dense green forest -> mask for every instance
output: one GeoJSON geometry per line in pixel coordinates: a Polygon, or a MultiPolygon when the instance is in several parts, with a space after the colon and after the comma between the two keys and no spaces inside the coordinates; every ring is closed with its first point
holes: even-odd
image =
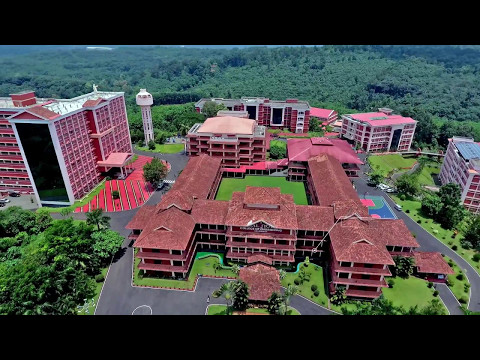
{"type": "Polygon", "coordinates": [[[370,111],[386,106],[403,115],[411,116],[420,121],[416,145],[442,146],[450,132],[460,135],[474,135],[480,141],[480,83],[478,79],[480,67],[480,50],[474,46],[443,46],[330,45],[319,47],[257,47],[242,49],[198,49],[163,47],[139,48],[118,48],[110,52],[89,52],[81,49],[33,53],[0,59],[0,97],[21,90],[34,89],[39,97],[54,97],[67,98],[91,91],[94,82],[100,90],[125,92],[130,117],[134,116],[134,97],[140,88],[147,88],[155,98],[155,105],[189,103],[206,96],[224,97],[263,96],[274,99],[297,98],[309,101],[311,105],[332,108],[342,113],[357,111],[370,111]]]}

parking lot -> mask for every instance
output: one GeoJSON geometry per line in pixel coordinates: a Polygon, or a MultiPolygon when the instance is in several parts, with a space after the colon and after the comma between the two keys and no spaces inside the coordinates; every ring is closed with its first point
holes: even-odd
{"type": "Polygon", "coordinates": [[[33,209],[37,209],[38,208],[38,204],[36,202],[35,196],[33,195],[21,195],[20,197],[4,196],[1,198],[7,198],[11,201],[7,203],[6,202],[5,207],[0,207],[0,211],[5,210],[10,207],[13,206],[19,206],[27,210],[33,209]]]}

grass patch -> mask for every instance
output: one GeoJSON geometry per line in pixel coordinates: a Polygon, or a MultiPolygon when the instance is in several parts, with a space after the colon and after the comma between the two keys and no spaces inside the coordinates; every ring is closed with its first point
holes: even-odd
{"type": "Polygon", "coordinates": [[[62,209],[68,208],[71,212],[75,211],[76,208],[87,204],[105,188],[105,181],[102,181],[97,187],[93,189],[87,197],[80,201],[75,201],[75,203],[74,204],[67,207],[48,207],[44,206],[38,209],[37,210],[37,211],[41,209],[42,209],[51,213],[58,213],[62,211],[62,209]]]}
{"type": "MultiPolygon", "coordinates": [[[[448,285],[455,297],[459,300],[463,297],[468,299],[470,295],[470,291],[469,287],[465,293],[465,286],[470,285],[468,279],[465,274],[456,263],[452,261],[453,265],[449,264],[455,272],[455,274],[449,275],[447,276],[449,285],[448,285]],[[461,272],[463,275],[463,281],[456,278],[461,272]]],[[[446,256],[444,258],[448,263],[451,259],[446,256]]]]}
{"type": "Polygon", "coordinates": [[[275,140],[271,140],[270,142],[270,146],[278,146],[286,149],[287,147],[287,143],[284,141],[275,140]]]}
{"type": "Polygon", "coordinates": [[[426,185],[429,186],[434,186],[435,184],[433,177],[433,175],[438,175],[440,172],[440,167],[430,165],[426,165],[418,175],[417,180],[418,178],[418,183],[422,186],[426,185]]]}
{"type": "Polygon", "coordinates": [[[138,150],[155,153],[163,153],[167,154],[172,153],[178,153],[183,151],[184,149],[184,144],[165,144],[159,145],[161,144],[155,144],[155,150],[151,150],[147,147],[137,147],[138,150]]]}
{"type": "MultiPolygon", "coordinates": [[[[101,282],[95,282],[96,286],[95,291],[94,301],[94,305],[88,307],[89,313],[87,314],[83,313],[83,312],[78,315],[93,315],[95,311],[102,288],[105,281],[105,280],[101,282]]],[[[105,268],[101,270],[101,274],[105,277],[108,271],[108,267],[105,268]]]]}
{"type": "Polygon", "coordinates": [[[400,155],[396,154],[392,154],[388,155],[377,155],[368,157],[368,161],[372,169],[376,169],[377,165],[379,167],[378,171],[385,177],[392,171],[395,169],[402,169],[398,172],[403,172],[409,170],[404,168],[411,168],[415,164],[416,160],[415,158],[405,158],[400,155]]]}
{"type": "MultiPolygon", "coordinates": [[[[298,285],[299,290],[298,294],[303,296],[308,299],[324,307],[328,307],[328,296],[325,291],[323,272],[322,267],[316,265],[311,263],[305,268],[302,263],[299,267],[305,269],[306,274],[310,274],[310,280],[306,281],[302,284],[298,285]],[[312,285],[316,285],[319,292],[319,296],[314,296],[314,292],[310,289],[312,285]]],[[[294,285],[294,280],[298,277],[299,273],[287,272],[286,276],[281,282],[282,286],[286,288],[289,284],[294,285]]]]}
{"type": "Polygon", "coordinates": [[[227,315],[227,309],[226,305],[210,305],[208,308],[207,316],[208,315],[227,315]]]}
{"type": "Polygon", "coordinates": [[[141,259],[135,258],[134,279],[134,284],[140,286],[163,287],[179,289],[190,289],[193,287],[195,279],[198,274],[212,276],[236,278],[236,274],[232,271],[228,269],[223,269],[215,270],[214,265],[219,263],[218,256],[213,255],[206,258],[200,259],[195,259],[187,280],[178,280],[162,279],[150,277],[143,277],[143,279],[139,279],[139,272],[138,265],[141,259]]]}
{"type": "Polygon", "coordinates": [[[246,176],[245,179],[226,178],[222,180],[215,200],[222,200],[227,201],[231,199],[233,192],[245,192],[246,186],[269,187],[280,187],[283,194],[293,194],[295,204],[300,205],[308,205],[304,184],[300,182],[289,182],[283,177],[255,176],[246,176]]]}
{"type": "Polygon", "coordinates": [[[403,279],[399,277],[393,278],[394,282],[395,282],[393,288],[382,288],[382,291],[386,299],[390,300],[396,306],[402,306],[407,309],[416,305],[420,308],[427,306],[435,297],[433,296],[434,288],[428,288],[428,282],[424,280],[411,276],[407,279],[403,279]]]}
{"type": "Polygon", "coordinates": [[[451,238],[454,233],[453,230],[444,229],[441,225],[425,215],[421,211],[421,202],[416,200],[406,200],[402,201],[398,196],[392,195],[391,197],[396,203],[401,205],[404,212],[408,209],[411,212],[406,214],[415,222],[421,219],[421,223],[419,225],[447,246],[451,248],[456,245],[458,249],[457,254],[470,264],[478,273],[480,269],[480,263],[472,260],[473,255],[477,252],[473,249],[463,249],[460,243],[462,237],[459,233],[455,238],[451,238]],[[427,219],[428,223],[424,223],[427,219]]]}

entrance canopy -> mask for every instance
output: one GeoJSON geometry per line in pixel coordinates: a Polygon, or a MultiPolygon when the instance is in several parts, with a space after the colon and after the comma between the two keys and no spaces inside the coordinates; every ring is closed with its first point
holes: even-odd
{"type": "Polygon", "coordinates": [[[98,160],[97,165],[105,167],[123,167],[131,155],[134,155],[131,153],[113,153],[109,155],[109,157],[104,161],[99,161],[98,160]]]}

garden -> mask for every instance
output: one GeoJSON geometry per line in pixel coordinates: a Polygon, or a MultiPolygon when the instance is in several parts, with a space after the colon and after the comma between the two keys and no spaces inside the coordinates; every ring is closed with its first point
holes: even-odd
{"type": "Polygon", "coordinates": [[[150,147],[141,147],[137,146],[137,150],[155,153],[161,153],[166,154],[179,153],[183,151],[184,149],[184,144],[155,144],[155,146],[152,150],[150,147]]]}

